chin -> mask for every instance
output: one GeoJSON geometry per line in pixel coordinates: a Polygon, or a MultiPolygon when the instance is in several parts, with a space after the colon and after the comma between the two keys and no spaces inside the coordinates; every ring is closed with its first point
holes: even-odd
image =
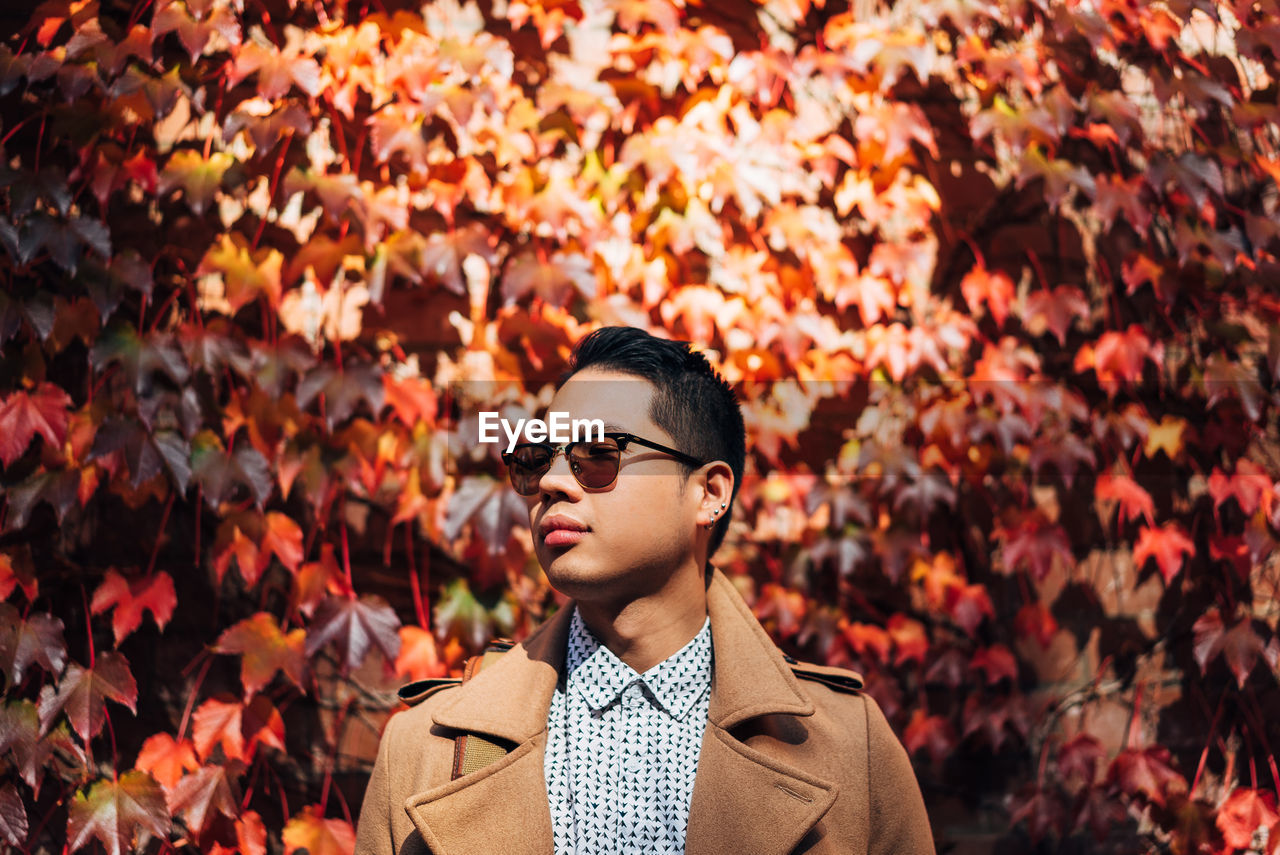
{"type": "Polygon", "coordinates": [[[574,560],[575,556],[563,554],[550,557],[549,561],[543,562],[544,571],[550,586],[563,595],[577,600],[592,600],[606,598],[608,594],[615,593],[622,587],[621,580],[601,568],[591,566],[590,562],[574,560]]]}

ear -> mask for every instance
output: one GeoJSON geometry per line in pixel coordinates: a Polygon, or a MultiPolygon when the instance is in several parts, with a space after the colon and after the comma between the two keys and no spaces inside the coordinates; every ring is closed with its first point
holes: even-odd
{"type": "Polygon", "coordinates": [[[730,502],[733,496],[734,478],[731,468],[722,461],[714,461],[705,466],[702,473],[701,484],[703,488],[703,495],[698,517],[699,525],[709,528],[730,512],[730,502]]]}

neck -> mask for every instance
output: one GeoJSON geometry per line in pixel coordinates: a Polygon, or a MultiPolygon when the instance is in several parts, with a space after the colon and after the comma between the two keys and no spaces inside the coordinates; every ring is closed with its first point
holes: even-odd
{"type": "Polygon", "coordinates": [[[578,601],[577,606],[585,624],[612,653],[638,673],[643,673],[678,652],[701,630],[707,616],[706,593],[703,571],[694,567],[695,572],[679,572],[673,575],[661,589],[623,603],[609,603],[578,601]]]}

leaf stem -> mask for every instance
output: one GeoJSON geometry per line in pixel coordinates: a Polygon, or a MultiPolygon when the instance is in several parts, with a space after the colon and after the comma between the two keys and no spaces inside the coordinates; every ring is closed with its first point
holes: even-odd
{"type": "Polygon", "coordinates": [[[87,640],[89,659],[89,668],[93,669],[95,665],[95,650],[93,638],[92,614],[89,600],[86,589],[82,581],[80,584],[80,588],[85,611],[85,619],[87,634],[87,640]]]}
{"type": "Polygon", "coordinates": [[[169,496],[164,507],[156,539],[151,552],[146,574],[149,579],[153,575],[159,548],[165,532],[170,514],[172,508],[176,497],[175,488],[171,488],[169,492],[169,496]]]}

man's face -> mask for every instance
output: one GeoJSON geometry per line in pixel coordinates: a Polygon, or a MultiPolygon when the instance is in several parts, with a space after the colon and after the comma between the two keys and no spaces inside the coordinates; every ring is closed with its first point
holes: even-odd
{"type": "MultiPolygon", "coordinates": [[[[696,563],[695,548],[700,491],[687,487],[680,463],[667,454],[632,443],[622,453],[618,478],[610,488],[589,491],[576,481],[563,454],[556,456],[549,471],[540,479],[540,492],[527,498],[536,553],[552,586],[563,594],[583,601],[624,603],[656,590],[680,567],[696,563]]],[[[677,443],[651,420],[648,412],[655,389],[651,383],[631,375],[588,369],[574,375],[555,395],[550,410],[567,413],[570,419],[601,419],[609,431],[623,431],[677,449],[677,443]]]]}

